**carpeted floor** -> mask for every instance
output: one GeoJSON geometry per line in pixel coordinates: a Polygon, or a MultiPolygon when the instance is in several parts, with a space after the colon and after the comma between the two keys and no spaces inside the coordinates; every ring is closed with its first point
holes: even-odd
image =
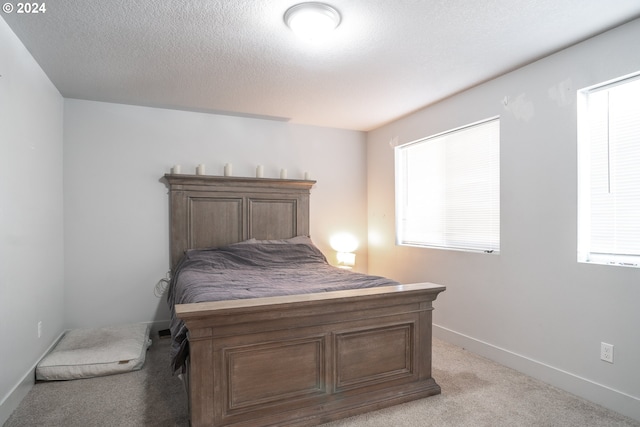
{"type": "Polygon", "coordinates": [[[70,381],[40,382],[35,385],[4,425],[5,427],[18,426],[76,427],[107,426],[119,427],[132,426],[188,426],[186,393],[180,380],[170,374],[168,351],[170,340],[153,337],[153,343],[147,354],[145,364],[141,370],[127,373],[95,378],[70,381]]]}
{"type": "MultiPolygon", "coordinates": [[[[610,411],[442,341],[434,340],[433,376],[443,389],[440,395],[329,423],[322,427],[427,427],[531,426],[594,427],[640,427],[640,423],[610,411]]],[[[186,394],[179,379],[169,373],[168,340],[156,338],[148,354],[144,368],[140,371],[99,378],[62,382],[45,382],[36,384],[3,427],[34,426],[58,427],[123,426],[188,426],[186,394]]]]}

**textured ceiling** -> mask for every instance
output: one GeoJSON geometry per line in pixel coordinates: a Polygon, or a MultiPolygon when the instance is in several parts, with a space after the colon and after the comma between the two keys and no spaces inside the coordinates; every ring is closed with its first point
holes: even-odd
{"type": "Polygon", "coordinates": [[[640,16],[640,0],[329,0],[342,14],[341,24],[324,44],[313,44],[297,39],[283,22],[283,14],[295,0],[97,0],[93,1],[61,0],[46,2],[46,13],[35,15],[1,14],[64,97],[291,121],[295,123],[368,131],[444,98],[640,16]]]}

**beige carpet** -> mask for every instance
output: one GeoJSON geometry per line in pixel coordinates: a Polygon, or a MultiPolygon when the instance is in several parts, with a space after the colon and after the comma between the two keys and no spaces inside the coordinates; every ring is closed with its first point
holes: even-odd
{"type": "MultiPolygon", "coordinates": [[[[429,426],[446,427],[513,426],[604,427],[640,427],[640,423],[610,411],[442,341],[434,340],[433,375],[442,388],[443,394],[327,424],[323,427],[396,427],[429,426]]],[[[185,392],[179,379],[169,374],[168,340],[156,338],[148,353],[145,365],[140,371],[99,378],[61,382],[45,382],[36,384],[6,423],[5,427],[29,426],[68,427],[115,426],[188,426],[185,392]]]]}
{"type": "Polygon", "coordinates": [[[419,426],[456,427],[513,427],[517,426],[574,427],[639,427],[640,423],[553,387],[527,376],[440,340],[433,340],[433,376],[442,389],[442,394],[355,417],[326,424],[322,427],[386,427],[390,426],[415,427],[419,426]]]}

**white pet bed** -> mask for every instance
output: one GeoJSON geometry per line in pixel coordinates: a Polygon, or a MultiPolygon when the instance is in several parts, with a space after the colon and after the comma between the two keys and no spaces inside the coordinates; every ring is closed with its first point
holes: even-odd
{"type": "Polygon", "coordinates": [[[147,349],[151,344],[148,325],[142,324],[131,324],[104,328],[72,330],[66,333],[51,352],[36,366],[36,380],[68,380],[101,376],[127,372],[141,369],[144,363],[147,349]]]}

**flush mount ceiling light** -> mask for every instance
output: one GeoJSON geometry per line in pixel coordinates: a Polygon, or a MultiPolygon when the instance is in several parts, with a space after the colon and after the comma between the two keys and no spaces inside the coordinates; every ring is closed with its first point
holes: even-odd
{"type": "Polygon", "coordinates": [[[327,35],[337,27],[340,23],[341,18],[339,13],[335,8],[323,3],[311,2],[294,5],[284,13],[284,21],[292,30],[295,33],[302,38],[310,40],[316,40],[327,35]]]}

